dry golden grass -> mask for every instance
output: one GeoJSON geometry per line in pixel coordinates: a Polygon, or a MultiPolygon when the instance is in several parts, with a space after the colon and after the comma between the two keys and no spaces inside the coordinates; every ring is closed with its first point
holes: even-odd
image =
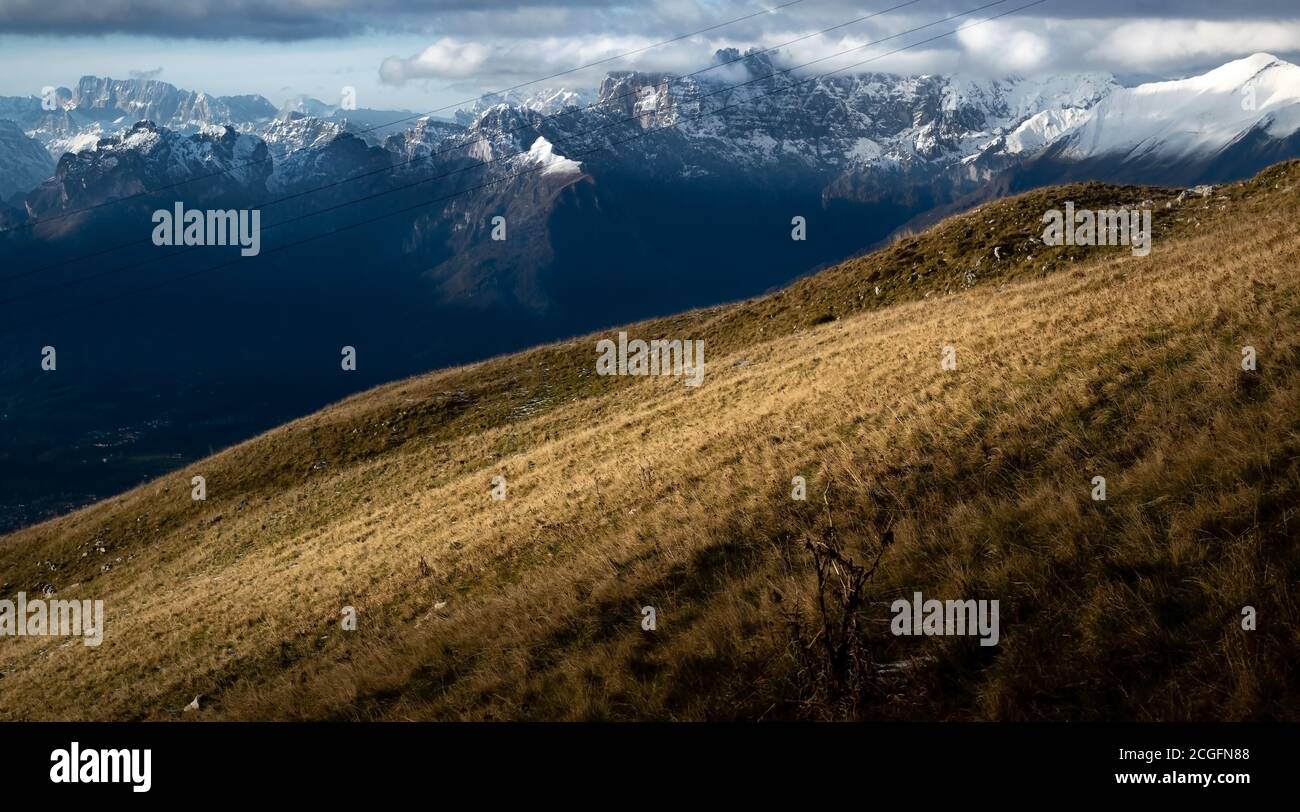
{"type": "Polygon", "coordinates": [[[0,577],[5,595],[53,583],[62,598],[104,599],[108,631],[98,650],[56,638],[0,638],[0,717],[11,719],[695,719],[836,717],[791,653],[788,613],[807,604],[812,585],[798,540],[825,531],[824,502],[849,550],[864,559],[887,524],[894,532],[863,611],[872,658],[888,667],[862,716],[888,718],[1073,719],[1299,718],[1300,609],[1289,591],[1300,575],[1295,513],[1300,502],[1300,235],[1300,164],[1285,164],[1209,198],[1172,203],[1169,191],[1077,185],[995,203],[759,299],[630,327],[632,334],[707,339],[707,377],[698,390],[671,379],[598,378],[592,337],[400,382],[357,396],[103,503],[0,539],[0,577]],[[1046,249],[1034,242],[1043,210],[1068,199],[1095,207],[1155,201],[1156,249],[1145,260],[1120,249],[1046,249]],[[895,638],[888,633],[889,602],[919,589],[929,597],[1000,599],[1001,644],[982,649],[973,638],[895,638]],[[1259,371],[1240,371],[1240,347],[1257,347],[1259,371]],[[1239,613],[1247,603],[1258,609],[1259,629],[1242,631],[1239,613]],[[809,501],[790,500],[792,476],[808,477],[809,501]],[[208,501],[190,501],[192,475],[207,477],[208,501]],[[339,629],[342,606],[359,609],[358,631],[339,629]],[[1107,477],[1108,501],[1091,501],[1091,477],[1107,477]],[[656,606],[658,630],[642,632],[640,607],[656,606]],[[509,499],[491,500],[490,479],[507,476],[509,499]],[[957,371],[940,370],[942,346],[957,348],[957,371]],[[206,699],[197,715],[180,711],[198,693],[206,699]]]}

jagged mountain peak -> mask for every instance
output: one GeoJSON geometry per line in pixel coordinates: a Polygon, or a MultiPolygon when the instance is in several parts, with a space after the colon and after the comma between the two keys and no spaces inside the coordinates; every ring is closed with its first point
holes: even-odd
{"type": "Polygon", "coordinates": [[[454,122],[463,126],[471,126],[487,111],[503,106],[528,110],[545,115],[553,115],[566,109],[585,106],[597,100],[597,96],[588,90],[566,86],[557,86],[526,91],[516,90],[501,94],[491,94],[481,97],[468,107],[457,110],[453,116],[454,122]]]}
{"type": "Polygon", "coordinates": [[[779,52],[753,47],[743,50],[735,47],[719,48],[714,52],[712,60],[715,65],[726,65],[733,64],[744,65],[755,76],[771,73],[780,69],[775,65],[773,57],[779,52]]]}

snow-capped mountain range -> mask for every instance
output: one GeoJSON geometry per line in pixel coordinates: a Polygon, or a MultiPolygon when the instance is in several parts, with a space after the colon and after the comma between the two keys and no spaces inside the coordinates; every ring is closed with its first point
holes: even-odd
{"type": "MultiPolygon", "coordinates": [[[[611,73],[595,93],[559,88],[484,99],[454,116],[460,125],[391,111],[355,111],[300,96],[278,109],[259,95],[215,97],[157,81],[84,77],[72,90],[59,90],[56,110],[44,110],[39,98],[0,98],[0,120],[10,120],[58,160],[64,154],[96,149],[101,138],[127,133],[141,120],[186,137],[224,126],[263,139],[275,157],[271,188],[282,189],[332,173],[309,156],[348,136],[385,149],[396,164],[462,143],[474,157],[528,152],[537,137],[546,137],[558,154],[611,147],[596,163],[604,165],[626,161],[655,176],[704,177],[743,172],[773,173],[823,185],[827,198],[861,196],[869,184],[877,197],[903,184],[933,185],[936,173],[963,187],[1045,153],[1059,164],[1115,160],[1127,167],[1198,163],[1210,160],[1251,134],[1282,142],[1300,129],[1300,68],[1263,53],[1232,62],[1201,76],[1124,88],[1106,74],[1080,74],[978,81],[948,76],[903,77],[881,74],[806,79],[782,72],[767,54],[717,53],[718,63],[740,62],[750,74],[739,88],[703,75],[681,79],[666,74],[611,73]],[[664,129],[652,137],[626,140],[635,130],[664,129]]],[[[0,147],[0,167],[24,165],[5,174],[7,193],[29,187],[36,169],[29,144],[16,140],[10,127],[0,147]]]]}
{"type": "Polygon", "coordinates": [[[591,196],[586,229],[616,229],[608,215],[622,205],[624,242],[641,245],[646,217],[634,197],[664,199],[704,218],[711,194],[730,199],[737,218],[767,216],[745,206],[870,207],[871,223],[843,236],[843,249],[862,248],[920,213],[1028,186],[1087,178],[1173,184],[1212,182],[1247,175],[1279,159],[1300,156],[1300,68],[1264,53],[1236,60],[1198,77],[1126,87],[1104,73],[978,80],[944,75],[900,76],[874,73],[808,78],[784,72],[769,54],[723,50],[714,55],[728,79],[638,72],[611,72],[594,93],[558,88],[483,100],[455,115],[456,122],[391,111],[347,111],[314,99],[298,98],[278,109],[261,96],[212,97],[155,81],[84,78],[46,111],[38,98],[0,98],[0,200],[27,191],[6,219],[36,218],[203,176],[185,190],[190,196],[254,199],[330,186],[303,203],[307,209],[410,186],[414,199],[442,201],[410,216],[402,250],[429,256],[430,272],[446,292],[474,290],[481,299],[505,298],[528,307],[546,307],[534,280],[553,259],[554,216],[567,188],[591,196]],[[492,214],[508,210],[518,235],[510,262],[485,237],[492,214]],[[36,154],[41,146],[58,162],[54,170],[36,154]]]}
{"type": "Polygon", "coordinates": [[[1264,165],[1296,155],[1297,133],[1300,129],[1300,67],[1263,53],[1226,64],[1205,74],[1181,80],[1145,84],[1109,93],[1088,116],[1044,145],[1037,157],[1039,164],[1051,164],[1048,176],[1062,171],[1072,179],[1094,174],[1105,179],[1129,180],[1157,174],[1163,182],[1186,184],[1226,180],[1247,175],[1264,165]]]}
{"type": "Polygon", "coordinates": [[[484,111],[501,104],[530,110],[546,115],[552,115],[568,108],[583,107],[598,101],[598,94],[593,91],[560,87],[554,88],[549,87],[529,92],[516,90],[501,94],[493,94],[479,98],[468,107],[457,110],[452,117],[455,122],[464,126],[470,126],[484,111]]]}
{"type": "Polygon", "coordinates": [[[56,212],[65,208],[136,195],[147,190],[173,188],[175,184],[197,177],[205,179],[198,198],[216,200],[264,187],[272,169],[266,143],[254,135],[238,133],[233,128],[209,127],[192,136],[182,136],[147,121],[140,121],[121,134],[100,139],[94,148],[66,154],[60,159],[53,177],[41,184],[26,197],[28,211],[56,212]]]}
{"type": "Polygon", "coordinates": [[[261,95],[215,96],[199,91],[188,91],[158,80],[123,80],[86,76],[73,88],[56,88],[50,100],[35,97],[0,97],[0,118],[16,122],[30,137],[44,145],[56,162],[65,153],[93,149],[100,138],[122,134],[142,120],[187,136],[215,126],[229,127],[241,133],[270,134],[280,120],[304,116],[336,124],[339,128],[368,133],[370,141],[377,142],[387,134],[382,125],[395,121],[405,123],[410,114],[400,111],[345,109],[308,97],[296,97],[278,108],[261,95]]]}
{"type": "Polygon", "coordinates": [[[1263,53],[1227,64],[1208,73],[1183,80],[1153,83],[1111,93],[1093,114],[1072,131],[1062,145],[1061,156],[1079,159],[1115,153],[1138,159],[1154,152],[1165,159],[1197,160],[1221,151],[1246,132],[1259,127],[1273,138],[1286,138],[1300,128],[1300,68],[1263,53]]]}

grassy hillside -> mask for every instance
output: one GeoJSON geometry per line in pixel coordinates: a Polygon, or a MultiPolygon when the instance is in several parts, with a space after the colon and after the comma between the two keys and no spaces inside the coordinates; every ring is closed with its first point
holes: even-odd
{"type": "Polygon", "coordinates": [[[705,339],[707,376],[697,390],[676,379],[597,377],[593,336],[400,382],[359,395],[103,503],[0,539],[0,596],[54,587],[60,598],[104,599],[108,631],[99,649],[56,638],[0,638],[0,719],[778,719],[782,718],[1115,719],[1299,718],[1300,607],[1290,591],[1300,574],[1300,234],[1300,164],[1285,164],[1205,198],[1165,190],[1085,185],[1044,190],[990,204],[758,299],[628,327],[633,336],[705,339]],[[1149,258],[1118,248],[1043,247],[1041,213],[1069,199],[1082,209],[1151,203],[1156,234],[1149,258]],[[1001,643],[981,648],[975,638],[891,636],[889,603],[920,589],[927,597],[1000,599],[1001,643]],[[839,579],[874,564],[846,618],[839,579]],[[190,477],[207,477],[208,501],[190,500],[190,477]],[[1258,349],[1258,371],[1240,370],[1242,345],[1258,349]],[[790,499],[792,476],[808,478],[808,501],[790,499]],[[358,609],[359,629],[340,629],[342,607],[358,609]],[[824,618],[818,602],[817,564],[828,577],[824,618]],[[1091,499],[1093,476],[1106,476],[1108,500],[1091,499]],[[1242,606],[1257,608],[1258,629],[1241,629],[1242,606]],[[493,476],[507,477],[508,499],[491,499],[493,476]],[[956,348],[957,370],[940,369],[942,347],[956,348]],[[642,630],[642,606],[656,607],[657,630],[642,630]],[[851,655],[837,663],[823,652],[829,639],[851,655]],[[198,694],[201,710],[181,711],[198,694]]]}

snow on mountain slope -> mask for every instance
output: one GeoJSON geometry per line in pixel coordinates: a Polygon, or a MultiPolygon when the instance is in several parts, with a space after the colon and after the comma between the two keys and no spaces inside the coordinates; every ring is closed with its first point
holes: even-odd
{"type": "Polygon", "coordinates": [[[258,135],[271,147],[271,154],[278,161],[287,159],[295,153],[305,150],[320,149],[347,130],[344,124],[313,116],[296,113],[289,113],[281,116],[259,131],[258,135]]]}
{"type": "Polygon", "coordinates": [[[90,147],[105,134],[100,123],[69,104],[71,92],[65,88],[59,88],[59,104],[52,110],[44,109],[41,99],[35,96],[19,97],[0,97],[0,119],[7,119],[19,125],[27,135],[41,143],[55,163],[64,152],[74,152],[90,147]]]}
{"type": "Polygon", "coordinates": [[[385,148],[394,153],[398,161],[410,163],[442,149],[452,142],[449,140],[461,135],[466,131],[458,125],[428,117],[420,117],[409,128],[397,134],[389,136],[385,141],[385,148]]]}
{"type": "Polygon", "coordinates": [[[240,132],[253,132],[274,119],[277,110],[269,101],[258,95],[215,97],[205,93],[183,90],[165,82],[153,80],[116,80],[105,77],[83,76],[74,89],[57,88],[55,109],[48,111],[37,96],[0,98],[0,118],[14,121],[31,137],[39,141],[56,162],[65,152],[74,153],[94,147],[100,139],[128,134],[139,121],[149,121],[174,132],[191,135],[211,126],[229,127],[240,132]]]}
{"type": "Polygon", "coordinates": [[[1300,129],[1300,68],[1270,55],[1261,53],[1226,64],[1203,75],[1181,80],[1145,84],[1112,93],[1072,132],[1058,154],[1061,159],[1076,160],[1108,156],[1126,159],[1157,158],[1163,162],[1208,157],[1222,150],[1252,130],[1259,129],[1275,140],[1288,137],[1300,129]]]}
{"type": "Polygon", "coordinates": [[[539,136],[532,145],[525,160],[544,166],[541,173],[545,175],[577,173],[581,171],[581,162],[569,159],[555,153],[553,145],[543,137],[539,136]]]}
{"type": "Polygon", "coordinates": [[[259,133],[270,149],[273,163],[273,170],[267,186],[273,191],[285,189],[316,174],[312,152],[326,148],[336,138],[345,132],[345,128],[340,124],[297,112],[289,112],[280,116],[259,133]]]}
{"type": "MultiPolygon", "coordinates": [[[[415,117],[405,111],[354,108],[349,109],[306,96],[298,96],[286,102],[280,109],[277,120],[291,120],[296,116],[307,116],[336,124],[372,145],[378,145],[387,137],[412,126],[415,117]]],[[[264,125],[264,133],[274,125],[264,125]]]]}
{"type": "Polygon", "coordinates": [[[98,143],[106,135],[98,124],[92,124],[74,134],[50,139],[48,143],[48,151],[53,156],[60,156],[65,153],[77,153],[85,150],[94,149],[98,143]]]}
{"type": "Polygon", "coordinates": [[[453,115],[454,122],[466,126],[470,125],[487,110],[501,104],[532,111],[547,115],[552,115],[569,108],[586,106],[597,100],[595,94],[586,90],[562,87],[558,88],[548,87],[529,92],[513,91],[503,94],[492,95],[476,100],[471,106],[457,110],[453,115]]]}
{"type": "Polygon", "coordinates": [[[265,143],[259,138],[227,127],[208,127],[193,135],[182,135],[148,122],[139,122],[122,134],[102,139],[93,150],[63,154],[52,177],[33,190],[26,198],[28,211],[38,218],[57,210],[90,206],[111,199],[135,195],[150,189],[172,188],[193,178],[203,178],[184,189],[186,199],[224,199],[245,194],[265,194],[265,182],[271,168],[265,143]]]}
{"type": "Polygon", "coordinates": [[[1071,108],[1045,110],[1027,119],[1006,136],[1004,149],[1007,154],[1017,155],[1034,153],[1067,132],[1074,129],[1089,118],[1091,112],[1082,108],[1071,108]]]}
{"type": "Polygon", "coordinates": [[[255,95],[217,97],[201,92],[181,90],[170,84],[154,80],[116,80],[104,77],[84,76],[73,90],[71,105],[82,112],[93,113],[98,120],[129,127],[142,120],[148,120],[177,132],[192,133],[206,125],[219,124],[246,131],[274,117],[277,111],[265,98],[255,95]]]}
{"type": "MultiPolygon", "coordinates": [[[[641,131],[673,127],[673,133],[639,140],[619,152],[636,155],[644,166],[659,164],[687,178],[738,171],[794,173],[823,186],[846,174],[842,187],[880,186],[880,178],[916,174],[927,176],[959,164],[1044,110],[1085,110],[1120,86],[1105,74],[1076,74],[1039,78],[1010,77],[998,80],[972,80],[937,75],[905,76],[866,73],[852,76],[798,77],[782,71],[769,54],[724,49],[715,55],[716,62],[734,67],[727,82],[712,75],[682,78],[664,74],[612,73],[601,86],[602,116],[615,112],[634,120],[641,131]],[[743,67],[750,79],[734,78],[743,67]]],[[[577,151],[569,142],[587,140],[576,130],[592,116],[574,116],[581,121],[556,125],[569,132],[546,136],[568,154],[577,151]]]]}

